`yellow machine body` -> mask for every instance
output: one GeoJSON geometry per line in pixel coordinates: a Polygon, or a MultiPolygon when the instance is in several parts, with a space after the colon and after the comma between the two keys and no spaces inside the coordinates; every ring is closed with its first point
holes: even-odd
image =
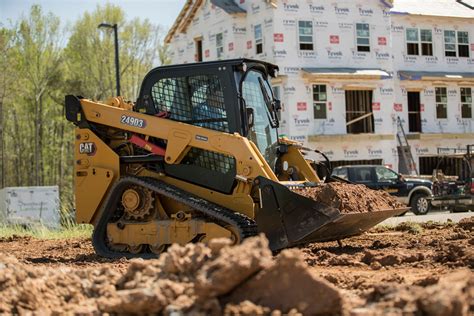
{"type": "MultiPolygon", "coordinates": [[[[242,136],[246,129],[250,130],[256,116],[262,123],[261,109],[247,109],[247,113],[234,116],[235,121],[245,123],[243,132],[227,132],[205,127],[207,123],[189,123],[171,118],[165,113],[151,113],[147,110],[149,95],[143,92],[148,88],[152,94],[157,92],[146,84],[157,74],[152,72],[145,79],[142,87],[141,106],[124,101],[120,96],[103,103],[73,96],[66,96],[66,118],[77,126],[75,133],[75,174],[76,222],[94,224],[93,244],[99,254],[110,257],[157,255],[174,243],[205,242],[213,238],[222,237],[230,238],[236,243],[259,232],[265,233],[269,239],[271,248],[276,250],[303,242],[341,238],[359,233],[397,212],[382,213],[372,219],[361,216],[344,217],[338,210],[298,195],[288,190],[290,186],[318,185],[322,182],[303,154],[301,144],[282,138],[275,143],[276,148],[267,148],[264,154],[251,138],[270,141],[272,130],[242,136]],[[213,155],[234,160],[235,167],[229,175],[232,186],[225,192],[217,187],[213,189],[199,183],[200,172],[186,181],[165,170],[171,166],[181,165],[193,150],[200,150],[211,156],[198,156],[202,163],[209,164],[213,155]],[[278,159],[269,164],[269,153],[276,152],[278,159]]],[[[240,90],[247,74],[247,64],[264,74],[277,66],[248,60],[238,61],[232,60],[225,63],[214,62],[215,71],[220,77],[222,72],[241,75],[240,90]]],[[[268,121],[276,120],[274,108],[277,101],[271,101],[262,79],[252,81],[255,87],[262,87],[258,94],[266,100],[268,121]]],[[[206,89],[221,89],[228,94],[224,99],[232,102],[238,99],[234,93],[227,93],[228,86],[208,85],[206,89]]],[[[165,71],[183,72],[183,65],[165,71]]],[[[208,105],[201,105],[200,111],[212,112],[208,105]]],[[[223,75],[224,79],[238,87],[238,83],[223,75]]],[[[194,95],[204,94],[201,90],[196,89],[194,95]]]]}

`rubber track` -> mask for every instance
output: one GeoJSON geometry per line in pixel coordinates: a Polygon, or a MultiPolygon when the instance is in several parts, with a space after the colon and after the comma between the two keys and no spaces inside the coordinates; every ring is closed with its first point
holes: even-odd
{"type": "Polygon", "coordinates": [[[256,223],[251,219],[243,214],[237,213],[227,208],[223,207],[159,180],[151,178],[139,177],[123,177],[114,184],[109,193],[100,214],[100,218],[94,230],[92,238],[92,242],[96,252],[101,256],[109,258],[133,258],[137,257],[146,258],[157,258],[156,254],[150,253],[132,254],[128,252],[118,252],[110,250],[106,243],[106,234],[107,224],[115,212],[122,193],[125,189],[131,185],[138,185],[149,189],[161,195],[168,197],[188,206],[204,215],[208,220],[209,218],[220,225],[225,224],[235,227],[240,235],[241,240],[248,237],[254,236],[258,233],[256,223]]]}

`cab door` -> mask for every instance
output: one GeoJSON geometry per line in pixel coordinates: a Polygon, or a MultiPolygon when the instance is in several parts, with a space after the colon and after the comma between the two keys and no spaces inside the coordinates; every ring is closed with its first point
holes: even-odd
{"type": "Polygon", "coordinates": [[[375,187],[376,189],[383,190],[394,196],[399,196],[403,195],[404,188],[405,184],[400,178],[399,174],[392,170],[383,166],[376,166],[375,169],[376,182],[375,187]]]}

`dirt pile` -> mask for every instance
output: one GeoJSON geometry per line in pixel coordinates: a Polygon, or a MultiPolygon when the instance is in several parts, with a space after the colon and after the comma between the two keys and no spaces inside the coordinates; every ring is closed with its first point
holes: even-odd
{"type": "Polygon", "coordinates": [[[436,283],[425,287],[417,285],[407,286],[399,286],[388,284],[382,284],[374,288],[366,297],[365,307],[354,308],[352,315],[373,315],[382,310],[389,311],[391,315],[423,315],[442,316],[446,315],[457,316],[471,315],[474,311],[474,274],[470,271],[466,269],[450,273],[442,277],[438,280],[431,280],[436,283]]]}
{"type": "Polygon", "coordinates": [[[74,269],[69,267],[50,269],[26,265],[11,257],[1,256],[0,261],[0,313],[27,314],[30,310],[41,314],[66,313],[103,314],[101,313],[127,314],[161,313],[167,315],[177,312],[188,314],[220,315],[224,313],[231,315],[278,314],[284,313],[295,314],[299,313],[316,315],[321,314],[342,314],[344,303],[340,291],[326,280],[315,275],[304,262],[301,252],[294,250],[284,251],[274,260],[268,246],[268,242],[262,235],[246,240],[243,244],[233,247],[223,240],[212,241],[209,247],[202,244],[174,245],[158,259],[145,261],[139,259],[131,260],[126,270],[122,272],[106,267],[100,268],[74,269]],[[324,300],[314,300],[315,296],[324,300]]]}
{"type": "Polygon", "coordinates": [[[28,314],[34,311],[38,314],[65,314],[80,313],[89,315],[106,313],[115,314],[126,313],[176,315],[186,314],[263,315],[339,314],[346,315],[474,315],[473,282],[474,256],[474,233],[467,224],[474,218],[457,223],[424,223],[418,233],[387,227],[373,229],[362,235],[345,239],[340,246],[335,242],[314,243],[297,250],[286,250],[273,258],[267,247],[267,241],[260,237],[249,240],[237,247],[229,247],[226,240],[216,240],[205,246],[199,244],[170,247],[169,252],[154,260],[108,260],[96,256],[89,239],[48,240],[20,237],[0,239],[0,314],[28,314]]]}
{"type": "Polygon", "coordinates": [[[385,191],[378,190],[378,191],[370,189],[363,185],[357,184],[350,184],[338,182],[330,182],[332,183],[323,184],[319,186],[294,190],[299,194],[339,209],[343,213],[356,213],[371,212],[383,210],[400,208],[405,206],[385,191]]]}

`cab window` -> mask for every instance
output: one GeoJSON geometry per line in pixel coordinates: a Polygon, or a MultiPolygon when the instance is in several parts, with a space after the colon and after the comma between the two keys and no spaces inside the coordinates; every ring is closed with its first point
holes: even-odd
{"type": "Polygon", "coordinates": [[[163,78],[157,81],[152,87],[151,94],[156,113],[167,112],[170,114],[170,119],[223,132],[229,132],[227,117],[224,100],[223,88],[219,79],[216,75],[204,75],[187,76],[171,78],[163,78]]]}
{"type": "Polygon", "coordinates": [[[354,180],[352,181],[359,183],[369,183],[373,181],[371,169],[370,167],[359,167],[354,169],[354,180]]]}
{"type": "Polygon", "coordinates": [[[380,182],[387,182],[396,181],[398,178],[399,177],[397,173],[390,169],[383,167],[376,167],[376,171],[377,181],[380,182]]]}
{"type": "Polygon", "coordinates": [[[348,180],[348,173],[347,168],[338,168],[333,171],[333,175],[343,179],[348,180]]]}

